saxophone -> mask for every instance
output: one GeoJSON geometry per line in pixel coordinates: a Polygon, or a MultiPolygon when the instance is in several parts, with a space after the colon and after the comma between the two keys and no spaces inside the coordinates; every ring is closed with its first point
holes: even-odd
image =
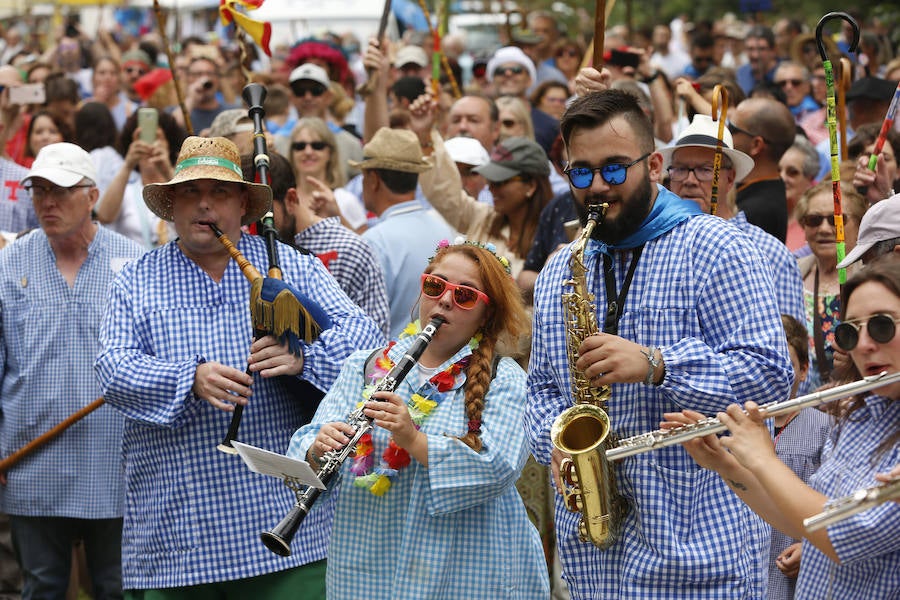
{"type": "Polygon", "coordinates": [[[614,444],[609,417],[605,409],[611,394],[610,386],[593,387],[583,373],[577,370],[578,349],[584,339],[598,332],[593,295],[587,290],[584,261],[584,250],[594,228],[605,214],[608,204],[595,204],[588,207],[588,220],[579,238],[573,247],[569,263],[572,274],[571,279],[564,281],[563,286],[572,288],[570,292],[561,294],[565,318],[568,361],[574,405],[561,413],[551,427],[551,440],[555,448],[571,456],[562,460],[560,471],[563,487],[560,491],[569,510],[583,513],[578,529],[581,540],[605,549],[614,544],[627,509],[625,501],[617,492],[614,473],[606,457],[606,449],[614,444]]]}

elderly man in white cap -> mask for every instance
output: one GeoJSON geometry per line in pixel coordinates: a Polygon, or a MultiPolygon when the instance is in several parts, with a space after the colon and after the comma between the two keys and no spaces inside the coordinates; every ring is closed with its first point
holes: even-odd
{"type": "MultiPolygon", "coordinates": [[[[773,271],[775,291],[779,312],[794,317],[802,324],[806,322],[803,294],[803,286],[797,262],[781,241],[748,222],[743,212],[737,210],[729,194],[736,181],[741,181],[753,168],[753,159],[743,152],[734,149],[731,133],[725,128],[723,133],[720,171],[718,177],[717,215],[728,220],[750,238],[768,260],[773,271]]],[[[714,171],[714,161],[717,143],[718,123],[708,116],[698,114],[670,147],[661,150],[664,160],[663,165],[668,174],[670,190],[683,198],[694,201],[706,212],[710,212],[714,171]]]]}
{"type": "Polygon", "coordinates": [[[846,268],[860,260],[865,266],[888,254],[900,254],[900,194],[896,194],[888,198],[878,202],[870,207],[863,216],[860,222],[856,245],[836,267],[840,268],[846,268]]]}
{"type": "Polygon", "coordinates": [[[266,551],[258,539],[259,532],[273,528],[295,502],[290,490],[275,480],[251,475],[238,458],[216,452],[215,445],[224,437],[235,405],[245,406],[239,440],[278,453],[284,452],[295,429],[309,420],[323,391],[333,385],[343,361],[355,349],[378,347],[384,340],[377,326],[346,296],[318,258],[277,242],[276,248],[285,284],[302,291],[331,321],[314,342],[300,340],[296,349],[268,334],[256,340],[249,310],[251,285],[208,225],[213,222],[261,273],[268,264],[266,244],[260,237],[242,234],[241,227],[257,221],[270,207],[272,195],[268,186],[244,182],[235,144],[223,138],[190,137],[183,143],[171,181],[144,187],[143,200],[159,218],[173,222],[178,239],[152,251],[122,271],[114,281],[101,330],[101,349],[94,367],[105,399],[126,416],[124,453],[127,498],[122,549],[122,575],[127,598],[180,598],[200,596],[280,598],[288,588],[294,598],[323,598],[325,561],[332,514],[327,502],[302,523],[294,553],[287,559],[266,551]],[[292,396],[286,386],[299,381],[309,383],[310,396],[292,396]]]}
{"type": "MultiPolygon", "coordinates": [[[[97,201],[96,170],[88,153],[74,144],[58,143],[43,147],[21,182],[34,205],[41,228],[10,244],[0,255],[0,407],[3,417],[0,427],[0,453],[6,457],[96,400],[102,394],[90,368],[99,348],[99,325],[114,274],[143,251],[137,244],[92,222],[91,211],[97,201]]],[[[122,598],[120,553],[124,496],[124,474],[120,458],[124,417],[109,407],[102,407],[63,431],[55,441],[38,449],[5,472],[0,489],[0,510],[9,515],[13,540],[24,577],[23,598],[65,598],[69,582],[72,544],[83,539],[88,567],[96,598],[122,598]]]]}

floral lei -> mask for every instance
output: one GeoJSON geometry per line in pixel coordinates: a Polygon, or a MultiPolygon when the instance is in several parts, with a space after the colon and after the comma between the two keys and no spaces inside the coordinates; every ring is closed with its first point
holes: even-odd
{"type": "MultiPolygon", "coordinates": [[[[376,496],[383,496],[391,488],[391,480],[397,476],[401,470],[410,464],[411,458],[406,450],[396,445],[392,437],[382,456],[382,463],[375,468],[374,447],[371,432],[361,437],[357,445],[350,471],[355,477],[353,485],[367,489],[376,496]]],[[[427,397],[418,392],[413,394],[406,405],[417,431],[438,405],[441,399],[430,400],[431,393],[443,393],[454,388],[457,376],[467,367],[471,355],[467,355],[431,377],[419,390],[430,389],[427,397]]],[[[369,399],[376,387],[376,382],[381,380],[395,364],[388,354],[390,350],[396,343],[392,341],[375,361],[375,368],[370,381],[363,389],[360,405],[369,399]]],[[[401,339],[418,334],[421,330],[420,322],[416,320],[405,327],[399,338],[401,339]]],[[[481,337],[479,333],[469,341],[468,345],[473,350],[477,348],[481,337]]]]}

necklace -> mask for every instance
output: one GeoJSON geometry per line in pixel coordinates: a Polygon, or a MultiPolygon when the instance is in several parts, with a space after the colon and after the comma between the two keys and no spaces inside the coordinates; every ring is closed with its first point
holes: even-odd
{"type": "MultiPolygon", "coordinates": [[[[352,485],[367,489],[376,496],[382,496],[390,489],[392,480],[412,461],[406,450],[398,446],[391,436],[387,447],[382,454],[380,464],[375,467],[374,445],[371,433],[367,433],[359,439],[349,472],[355,475],[352,485]]],[[[417,431],[444,398],[444,393],[453,389],[456,385],[457,379],[469,363],[470,353],[429,378],[407,401],[407,408],[417,431]]],[[[388,354],[396,342],[392,341],[376,360],[370,382],[365,385],[362,391],[362,403],[368,400],[377,387],[376,381],[380,381],[395,364],[388,354]]],[[[417,335],[421,330],[420,322],[416,320],[408,325],[400,335],[399,339],[417,335]]],[[[468,343],[469,348],[473,350],[479,346],[480,334],[476,334],[468,343]]]]}

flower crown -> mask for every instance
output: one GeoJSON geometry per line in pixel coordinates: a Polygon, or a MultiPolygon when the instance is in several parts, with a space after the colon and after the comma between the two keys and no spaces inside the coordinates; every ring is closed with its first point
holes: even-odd
{"type": "Polygon", "coordinates": [[[507,274],[511,276],[511,268],[509,260],[504,256],[497,253],[496,246],[492,243],[485,243],[467,240],[464,237],[460,236],[454,239],[452,244],[446,239],[439,241],[435,253],[428,260],[429,263],[433,262],[437,253],[440,249],[446,248],[452,245],[468,245],[484,249],[494,255],[498,260],[507,274]]]}

